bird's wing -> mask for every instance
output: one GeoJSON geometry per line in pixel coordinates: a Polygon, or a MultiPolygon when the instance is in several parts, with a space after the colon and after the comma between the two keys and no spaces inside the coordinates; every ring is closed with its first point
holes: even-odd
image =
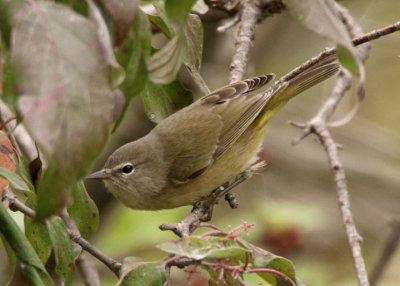
{"type": "Polygon", "coordinates": [[[262,96],[258,94],[249,94],[250,92],[260,88],[265,85],[273,79],[274,75],[270,74],[237,82],[217,90],[199,100],[181,111],[176,113],[162,122],[157,127],[159,133],[165,133],[160,137],[168,141],[163,144],[175,145],[167,149],[179,150],[176,154],[166,155],[175,158],[170,168],[170,172],[169,176],[173,181],[183,183],[196,177],[206,170],[209,165],[233,144],[247,128],[260,112],[265,104],[262,100],[262,96]],[[170,133],[168,130],[174,130],[170,133]]]}
{"type": "Polygon", "coordinates": [[[212,157],[216,159],[232,146],[254,120],[266,104],[265,97],[262,93],[253,94],[251,92],[259,89],[271,81],[276,77],[272,74],[265,75],[237,82],[217,90],[205,97],[201,99],[202,104],[211,109],[214,113],[219,115],[223,124],[223,125],[218,142],[218,147],[212,157]]]}

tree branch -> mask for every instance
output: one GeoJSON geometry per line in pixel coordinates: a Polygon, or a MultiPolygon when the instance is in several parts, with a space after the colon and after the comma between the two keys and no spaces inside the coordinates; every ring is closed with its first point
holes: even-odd
{"type": "MultiPolygon", "coordinates": [[[[313,118],[305,124],[291,123],[293,125],[303,129],[302,134],[292,142],[297,143],[308,135],[312,133],[316,134],[320,142],[326,151],[336,185],[338,196],[339,207],[351,250],[356,270],[358,282],[359,286],[368,286],[369,282],[363,257],[362,257],[360,244],[361,238],[357,232],[351,211],[345,173],[343,166],[339,158],[338,151],[338,144],[336,144],[327,128],[327,122],[332,116],[344,94],[350,88],[352,76],[347,70],[342,70],[334,87],[328,99],[313,118]]],[[[337,3],[336,7],[341,19],[346,26],[351,36],[357,36],[364,39],[372,40],[372,37],[359,36],[363,34],[361,28],[355,21],[348,11],[337,3]]],[[[363,63],[367,57],[370,45],[365,45],[358,48],[360,58],[363,63]]],[[[334,49],[330,49],[324,54],[334,52],[334,49]]],[[[380,34],[375,31],[376,36],[380,34]]]]}
{"type": "MultiPolygon", "coordinates": [[[[89,257],[83,252],[81,252],[82,247],[74,242],[73,244],[74,248],[74,252],[76,251],[80,254],[76,261],[77,267],[84,281],[87,286],[101,286],[100,278],[98,272],[93,263],[89,262],[89,257]]],[[[66,208],[61,211],[60,216],[65,223],[68,230],[78,236],[81,235],[79,230],[75,223],[72,221],[66,208]]]]}
{"type": "MultiPolygon", "coordinates": [[[[335,48],[326,48],[324,51],[297,67],[287,74],[279,79],[276,83],[280,84],[291,79],[292,79],[308,68],[324,59],[325,58],[336,53],[335,48]]],[[[388,35],[395,32],[400,30],[400,21],[393,24],[387,26],[380,29],[374,30],[368,33],[361,36],[357,37],[352,40],[353,44],[356,46],[378,39],[383,36],[388,35]]]]}
{"type": "Polygon", "coordinates": [[[160,230],[164,231],[169,230],[173,232],[180,237],[187,237],[200,225],[201,221],[208,221],[211,219],[212,209],[214,205],[221,197],[227,194],[231,190],[238,185],[247,179],[246,175],[241,175],[238,179],[231,183],[228,183],[220,187],[215,190],[207,197],[203,200],[198,202],[193,208],[191,212],[185,219],[178,223],[174,224],[170,224],[164,223],[159,226],[160,230]],[[207,215],[206,219],[203,217],[207,215]]]}
{"type": "MultiPolygon", "coordinates": [[[[68,234],[71,240],[76,243],[80,245],[81,247],[99,260],[104,264],[119,277],[120,272],[122,265],[118,262],[107,256],[78,234],[68,228],[68,234]]],[[[9,208],[14,211],[20,211],[29,217],[33,217],[37,214],[34,210],[28,207],[16,198],[16,197],[9,188],[5,188],[3,192],[2,199],[5,204],[9,208]]]]}
{"type": "Polygon", "coordinates": [[[254,0],[242,0],[241,2],[243,7],[241,17],[240,23],[237,31],[237,35],[235,43],[235,53],[232,60],[231,67],[230,65],[231,70],[229,78],[229,82],[232,83],[238,81],[242,79],[245,72],[249,56],[250,48],[254,39],[255,29],[258,17],[260,16],[260,10],[258,5],[258,1],[254,0]]]}

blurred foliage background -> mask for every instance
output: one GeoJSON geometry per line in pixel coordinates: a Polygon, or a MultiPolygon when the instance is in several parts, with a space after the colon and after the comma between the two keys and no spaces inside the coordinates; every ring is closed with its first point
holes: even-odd
{"type": "MultiPolygon", "coordinates": [[[[293,147],[290,142],[299,134],[298,130],[288,125],[287,120],[303,122],[312,117],[328,95],[333,81],[331,80],[311,89],[295,99],[270,122],[262,156],[268,163],[267,168],[235,189],[240,205],[238,209],[232,210],[223,200],[215,208],[212,223],[225,230],[238,225],[243,221],[256,224],[255,228],[249,231],[247,240],[265,249],[288,258],[294,263],[298,276],[307,285],[343,286],[356,284],[355,272],[338,207],[335,188],[324,150],[312,137],[308,137],[297,146],[293,147]]],[[[400,217],[400,111],[400,35],[395,33],[372,42],[372,48],[366,64],[367,77],[365,98],[356,117],[347,126],[331,129],[334,139],[345,147],[340,154],[346,170],[352,208],[358,230],[363,239],[363,253],[369,273],[377,262],[390,229],[389,223],[392,219],[400,217]]],[[[100,208],[100,229],[89,238],[93,244],[110,256],[117,259],[128,256],[140,256],[149,261],[162,259],[167,255],[156,248],[156,244],[175,237],[171,232],[160,232],[157,226],[163,222],[173,223],[182,219],[190,211],[190,207],[161,211],[133,211],[118,203],[104,188],[101,182],[87,182],[88,189],[100,208]]],[[[271,72],[276,73],[278,78],[318,53],[331,44],[305,28],[290,16],[287,11],[267,19],[257,27],[257,33],[247,72],[248,77],[271,72]]],[[[227,83],[236,28],[224,33],[215,32],[217,23],[205,23],[202,75],[212,90],[227,83]]],[[[400,0],[349,0],[340,2],[350,11],[366,32],[398,21],[400,13],[400,0]]],[[[141,100],[138,96],[133,102],[120,128],[113,136],[102,156],[93,168],[101,167],[108,155],[119,146],[147,134],[153,125],[143,112],[141,100]]],[[[379,285],[389,286],[400,285],[400,252],[394,255],[379,285]]],[[[104,285],[116,284],[116,277],[100,263],[104,285]]],[[[351,107],[354,99],[347,95],[336,115],[345,114],[351,107]]],[[[8,265],[4,249],[0,249],[0,265],[8,265]]],[[[182,71],[183,82],[189,88],[194,88],[188,76],[182,71]]],[[[205,285],[202,279],[191,279],[191,285],[205,285]]],[[[186,279],[177,279],[174,285],[187,285],[186,279]]],[[[6,267],[1,267],[0,271],[8,271],[6,267]]]]}

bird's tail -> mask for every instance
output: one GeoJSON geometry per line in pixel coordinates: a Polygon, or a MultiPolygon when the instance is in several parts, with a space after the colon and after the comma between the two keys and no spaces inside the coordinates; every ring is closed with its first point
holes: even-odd
{"type": "Polygon", "coordinates": [[[271,117],[277,112],[292,98],[298,94],[321,82],[335,74],[340,68],[336,55],[332,55],[320,62],[312,66],[293,78],[285,82],[276,84],[270,87],[265,93],[267,98],[267,102],[260,114],[257,117],[257,126],[261,127],[265,126],[271,117]]]}

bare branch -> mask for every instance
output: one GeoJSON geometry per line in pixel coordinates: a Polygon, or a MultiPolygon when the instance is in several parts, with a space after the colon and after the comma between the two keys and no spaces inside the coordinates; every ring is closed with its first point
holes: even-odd
{"type": "MultiPolygon", "coordinates": [[[[81,252],[82,247],[74,242],[73,244],[75,253],[76,249],[80,254],[76,262],[77,267],[86,285],[91,286],[97,286],[101,285],[100,278],[98,272],[93,263],[89,261],[89,257],[83,252],[81,252]]],[[[68,230],[78,236],[80,236],[80,232],[76,224],[72,221],[66,208],[61,211],[60,216],[65,223],[68,230]]]]}
{"type": "MultiPolygon", "coordinates": [[[[301,65],[297,67],[287,74],[279,79],[276,83],[282,83],[291,79],[295,77],[305,70],[329,56],[335,54],[335,48],[328,48],[316,56],[307,61],[301,65]]],[[[393,33],[400,30],[400,21],[393,24],[387,26],[378,30],[374,30],[368,33],[358,37],[352,40],[353,44],[356,46],[378,39],[383,36],[393,33]]]]}
{"type": "MultiPolygon", "coordinates": [[[[80,236],[79,234],[72,230],[68,229],[68,234],[71,240],[79,245],[85,250],[91,254],[103,263],[112,271],[119,277],[120,272],[122,265],[118,262],[107,256],[95,247],[89,242],[80,236]]],[[[20,211],[29,217],[33,217],[37,214],[34,210],[28,207],[16,198],[16,197],[9,188],[5,188],[3,192],[2,199],[5,204],[13,211],[20,211]]]]}
{"type": "MultiPolygon", "coordinates": [[[[336,185],[338,196],[339,206],[343,222],[351,249],[357,275],[358,282],[360,286],[368,286],[369,282],[363,257],[362,257],[360,244],[361,238],[357,232],[351,211],[345,173],[343,166],[339,158],[338,151],[338,144],[336,144],[327,128],[327,122],[332,116],[344,94],[350,88],[352,76],[347,70],[342,70],[329,98],[320,109],[318,113],[306,124],[298,124],[292,123],[292,125],[303,129],[302,134],[292,142],[297,143],[309,134],[314,133],[318,138],[325,150],[326,150],[336,185]]],[[[361,28],[346,9],[337,4],[335,5],[343,22],[352,36],[360,36],[362,32],[361,28]]],[[[369,45],[365,45],[358,48],[359,56],[362,62],[368,57],[369,45]]],[[[328,54],[335,51],[331,49],[324,52],[328,54]]],[[[325,56],[318,55],[321,59],[325,56]]]]}
{"type": "Polygon", "coordinates": [[[378,39],[383,36],[393,33],[400,30],[400,21],[396,22],[397,23],[392,24],[380,29],[374,30],[368,33],[358,37],[355,39],[353,39],[353,44],[356,46],[360,45],[367,42],[378,39]]]}
{"type": "Polygon", "coordinates": [[[199,226],[202,221],[207,221],[211,220],[212,209],[215,203],[223,196],[227,194],[231,190],[238,185],[248,178],[244,175],[243,175],[233,182],[220,187],[215,190],[207,197],[201,201],[198,202],[193,208],[191,212],[185,219],[180,222],[175,224],[170,224],[164,223],[159,226],[162,231],[168,230],[172,231],[180,237],[187,237],[199,226]],[[203,217],[207,215],[206,219],[203,217]]]}
{"type": "Polygon", "coordinates": [[[90,257],[84,252],[82,252],[76,262],[77,267],[84,281],[85,285],[90,286],[100,286],[101,284],[99,275],[95,265],[94,264],[90,257]]]}
{"type": "Polygon", "coordinates": [[[229,82],[232,83],[238,81],[242,79],[245,72],[249,56],[249,51],[253,41],[254,40],[255,28],[258,18],[260,14],[260,10],[258,5],[258,1],[254,0],[242,0],[242,4],[243,8],[240,22],[237,33],[235,44],[235,53],[232,60],[231,66],[231,70],[229,78],[229,82]]]}

